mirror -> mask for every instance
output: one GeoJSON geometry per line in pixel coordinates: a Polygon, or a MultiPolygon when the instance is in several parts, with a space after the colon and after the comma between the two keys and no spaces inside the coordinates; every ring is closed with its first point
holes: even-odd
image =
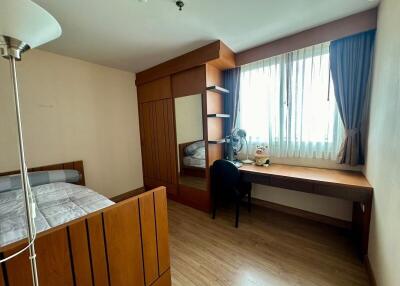
{"type": "Polygon", "coordinates": [[[202,97],[201,93],[196,95],[193,95],[175,98],[175,111],[177,144],[179,184],[193,189],[206,191],[207,189],[206,173],[205,169],[206,163],[206,154],[203,133],[203,118],[202,97]]]}

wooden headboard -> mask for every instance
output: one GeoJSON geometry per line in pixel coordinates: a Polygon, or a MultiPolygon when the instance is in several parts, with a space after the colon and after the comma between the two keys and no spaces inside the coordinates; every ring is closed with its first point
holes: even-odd
{"type": "MultiPolygon", "coordinates": [[[[70,169],[79,171],[81,175],[81,180],[74,184],[85,186],[85,179],[83,161],[75,161],[73,162],[64,163],[56,164],[52,165],[42,166],[31,168],[28,169],[29,172],[41,171],[58,170],[70,169]]],[[[19,174],[21,170],[15,170],[17,171],[12,171],[1,173],[0,172],[0,176],[6,176],[10,175],[19,174]]]]}

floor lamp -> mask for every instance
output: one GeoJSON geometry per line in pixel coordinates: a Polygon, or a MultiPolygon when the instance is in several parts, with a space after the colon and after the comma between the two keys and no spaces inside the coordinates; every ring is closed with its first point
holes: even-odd
{"type": "Polygon", "coordinates": [[[19,156],[21,175],[21,182],[24,198],[26,214],[28,239],[28,245],[22,250],[2,260],[1,262],[11,259],[23,251],[29,249],[29,256],[32,273],[33,286],[38,286],[39,282],[36,261],[35,242],[36,232],[34,220],[35,213],[35,208],[30,186],[25,157],[21,119],[18,86],[16,68],[16,61],[21,60],[21,54],[27,50],[32,49],[55,39],[61,35],[61,28],[58,22],[45,10],[30,0],[0,0],[0,55],[9,61],[14,95],[18,134],[19,150],[19,156]]]}

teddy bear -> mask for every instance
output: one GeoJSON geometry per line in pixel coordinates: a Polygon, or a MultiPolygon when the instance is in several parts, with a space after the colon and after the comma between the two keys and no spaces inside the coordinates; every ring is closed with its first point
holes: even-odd
{"type": "Polygon", "coordinates": [[[257,145],[254,157],[255,159],[255,164],[259,166],[263,166],[267,164],[269,164],[269,158],[267,150],[268,148],[267,146],[259,145],[257,145]]]}

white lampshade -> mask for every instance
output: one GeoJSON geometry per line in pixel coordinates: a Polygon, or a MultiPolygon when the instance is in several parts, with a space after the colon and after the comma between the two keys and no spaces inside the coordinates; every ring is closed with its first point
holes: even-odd
{"type": "Polygon", "coordinates": [[[20,41],[28,45],[32,49],[60,37],[62,32],[61,27],[55,18],[37,4],[29,0],[0,0],[0,36],[6,36],[20,41]]]}

